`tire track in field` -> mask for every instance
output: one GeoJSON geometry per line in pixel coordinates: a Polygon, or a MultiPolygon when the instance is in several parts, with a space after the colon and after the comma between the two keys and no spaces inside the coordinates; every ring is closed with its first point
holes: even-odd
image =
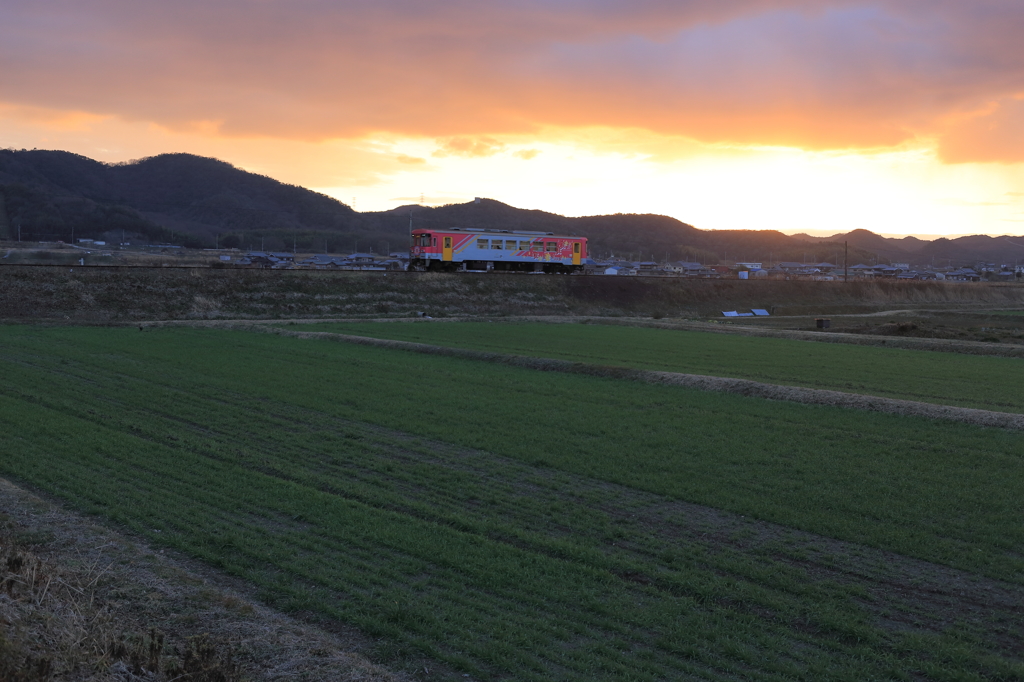
{"type": "Polygon", "coordinates": [[[730,393],[772,400],[831,406],[908,416],[915,416],[959,422],[975,425],[1024,431],[1024,415],[829,390],[773,384],[743,379],[599,365],[558,359],[532,357],[395,340],[325,332],[298,332],[258,325],[239,325],[234,328],[300,338],[329,340],[509,365],[542,371],[559,372],[638,381],[647,383],[679,386],[707,391],[730,393]]]}
{"type": "MultiPolygon", "coordinates": [[[[609,567],[626,588],[640,595],[661,592],[677,596],[679,586],[667,579],[657,557],[659,548],[678,554],[668,566],[680,566],[698,560],[718,575],[749,585],[758,584],[758,576],[737,566],[753,559],[771,570],[782,566],[799,573],[807,589],[837,584],[865,590],[865,596],[851,598],[870,614],[874,625],[887,632],[939,633],[959,618],[980,631],[991,650],[1019,661],[1024,586],[889,551],[812,533],[787,526],[594,478],[376,425],[305,409],[266,413],[277,420],[299,422],[301,429],[350,434],[363,444],[357,456],[344,460],[313,456],[303,464],[319,471],[344,472],[345,485],[320,489],[374,507],[447,526],[464,516],[474,521],[464,531],[483,534],[491,540],[552,558],[562,556],[544,540],[569,535],[590,538],[619,570],[609,567]],[[350,483],[371,483],[383,475],[394,495],[386,498],[365,495],[350,483]],[[562,519],[558,514],[570,509],[585,511],[588,519],[608,517],[609,527],[562,519]],[[454,494],[463,475],[483,483],[486,493],[454,494]],[[444,481],[429,486],[412,473],[424,463],[444,481]],[[638,560],[649,565],[642,572],[627,567],[638,560]],[[552,505],[558,505],[562,512],[551,513],[552,505]],[[509,532],[508,525],[526,533],[509,532]]],[[[755,603],[733,603],[731,607],[759,618],[755,603]]],[[[723,605],[734,595],[722,593],[709,599],[723,605]]],[[[787,591],[768,578],[763,580],[780,594],[787,591]]],[[[285,478],[279,471],[267,470],[268,475],[285,478]]]]}

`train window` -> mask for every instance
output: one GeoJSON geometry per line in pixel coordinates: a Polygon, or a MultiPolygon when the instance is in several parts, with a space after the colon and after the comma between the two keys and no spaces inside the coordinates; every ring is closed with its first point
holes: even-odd
{"type": "Polygon", "coordinates": [[[531,243],[528,241],[521,241],[519,244],[519,250],[524,251],[529,251],[531,248],[531,243]]]}
{"type": "Polygon", "coordinates": [[[432,244],[435,248],[437,245],[437,239],[435,238],[433,238],[433,244],[432,244]]]}
{"type": "Polygon", "coordinates": [[[487,249],[488,247],[488,240],[486,239],[478,239],[476,245],[478,249],[487,249]]]}
{"type": "Polygon", "coordinates": [[[420,234],[419,237],[418,246],[426,247],[430,246],[431,238],[429,234],[420,234]]]}
{"type": "Polygon", "coordinates": [[[574,242],[573,245],[573,253],[578,254],[582,253],[581,252],[581,243],[579,242],[574,242]]]}
{"type": "Polygon", "coordinates": [[[546,242],[545,247],[546,245],[546,251],[550,252],[554,252],[558,250],[558,246],[557,242],[546,242]]]}
{"type": "Polygon", "coordinates": [[[516,250],[517,246],[517,242],[514,240],[506,240],[505,246],[506,250],[516,250]]]}
{"type": "Polygon", "coordinates": [[[534,251],[543,251],[544,247],[543,243],[542,242],[532,243],[531,250],[534,251]]]}
{"type": "Polygon", "coordinates": [[[502,245],[502,240],[491,240],[491,249],[494,250],[500,250],[503,248],[502,245]]]}

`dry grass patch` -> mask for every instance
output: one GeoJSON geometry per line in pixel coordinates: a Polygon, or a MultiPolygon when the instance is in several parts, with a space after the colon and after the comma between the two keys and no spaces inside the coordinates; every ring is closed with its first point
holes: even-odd
{"type": "Polygon", "coordinates": [[[0,478],[0,574],[0,681],[17,682],[100,679],[209,682],[292,678],[301,673],[306,680],[393,681],[404,679],[348,651],[341,639],[271,611],[230,588],[212,581],[209,572],[144,546],[55,507],[0,478]]]}

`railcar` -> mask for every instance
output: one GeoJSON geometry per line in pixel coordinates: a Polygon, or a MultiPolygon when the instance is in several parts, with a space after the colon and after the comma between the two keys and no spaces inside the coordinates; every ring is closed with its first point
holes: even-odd
{"type": "Polygon", "coordinates": [[[587,255],[587,238],[574,236],[561,236],[545,232],[467,228],[448,228],[443,230],[417,229],[412,231],[412,243],[408,270],[537,272],[557,274],[582,273],[587,255]]]}

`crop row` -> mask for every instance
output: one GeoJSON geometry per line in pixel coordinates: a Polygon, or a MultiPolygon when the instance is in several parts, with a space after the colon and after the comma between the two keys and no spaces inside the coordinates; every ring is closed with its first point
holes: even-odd
{"type": "Polygon", "coordinates": [[[936,679],[1020,674],[1020,665],[998,651],[991,627],[895,631],[877,625],[879,602],[856,581],[816,577],[803,569],[786,542],[737,549],[741,540],[709,542],[685,518],[679,500],[696,501],[938,560],[1019,581],[1013,547],[1020,547],[1019,451],[1005,432],[873,415],[877,423],[836,410],[764,403],[748,399],[566,376],[367,348],[234,332],[3,328],[0,426],[9,436],[0,447],[0,470],[252,581],[269,601],[294,609],[311,609],[481,677],[659,679],[684,676],[750,679],[911,677],[914,670],[936,679]],[[843,463],[839,450],[820,451],[834,428],[860,428],[870,456],[843,463]],[[912,471],[922,456],[942,472],[898,481],[906,499],[885,499],[886,473],[912,471]],[[990,491],[948,491],[965,477],[990,485],[990,491]],[[815,483],[830,479],[829,490],[797,505],[815,483]],[[734,435],[699,443],[731,423],[734,435]],[[677,511],[657,518],[651,510],[667,506],[677,511]],[[857,468],[869,481],[854,485],[857,468]]]}

